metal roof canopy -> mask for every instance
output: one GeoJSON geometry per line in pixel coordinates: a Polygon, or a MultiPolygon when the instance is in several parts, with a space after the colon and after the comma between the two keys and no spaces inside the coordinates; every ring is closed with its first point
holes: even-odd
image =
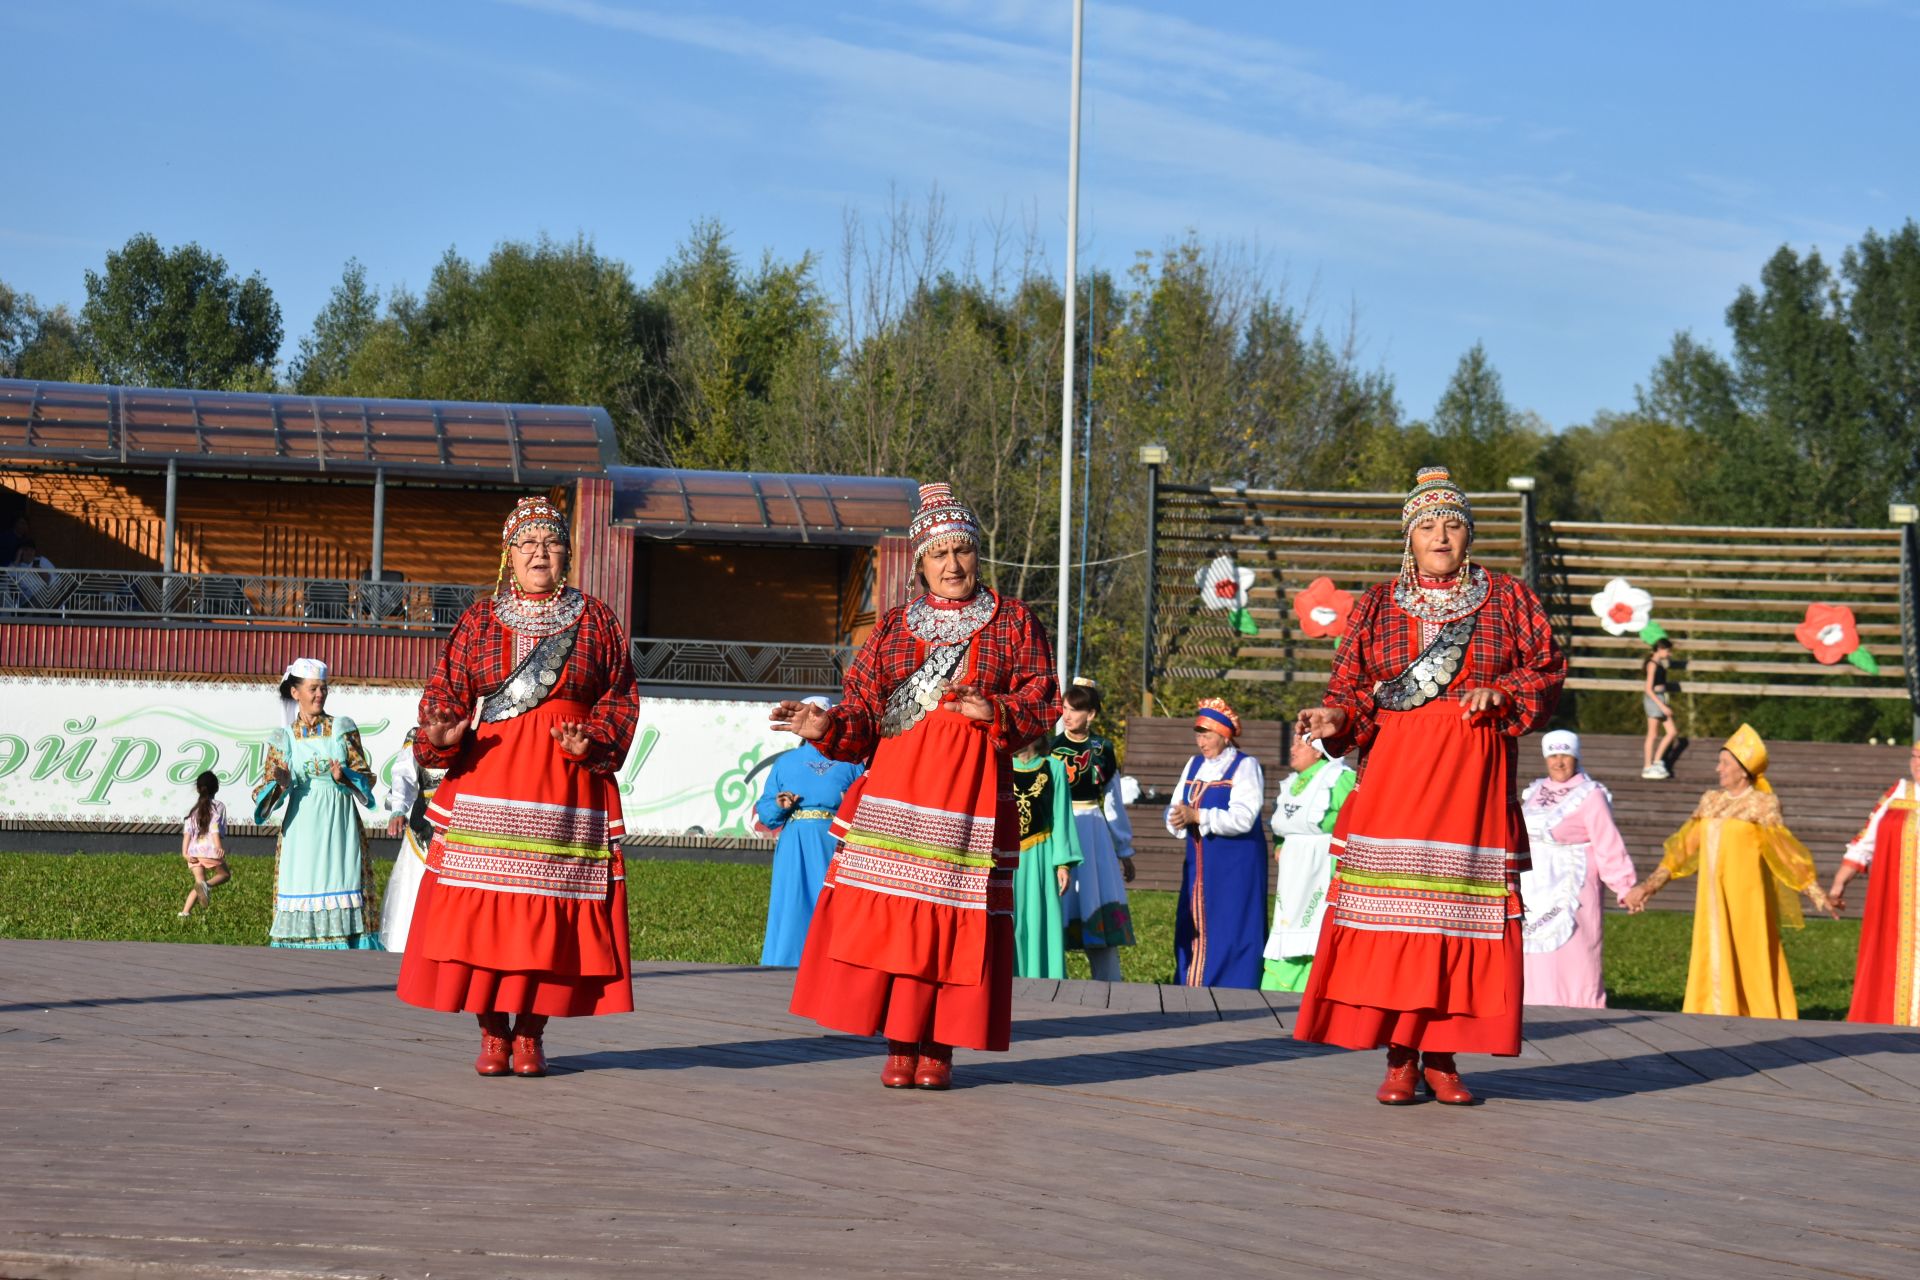
{"type": "Polygon", "coordinates": [[[613,486],[612,524],[646,536],[694,540],[816,545],[871,546],[884,536],[905,536],[918,503],[918,485],[912,480],[896,478],[720,472],[615,466],[608,469],[613,486]]]}
{"type": "Polygon", "coordinates": [[[145,469],[172,461],[184,469],[235,472],[307,472],[319,475],[370,475],[377,471],[519,484],[603,473],[618,456],[614,428],[604,408],[586,407],[373,399],[122,387],[0,379],[0,461],[29,464],[53,461],[145,469]]]}

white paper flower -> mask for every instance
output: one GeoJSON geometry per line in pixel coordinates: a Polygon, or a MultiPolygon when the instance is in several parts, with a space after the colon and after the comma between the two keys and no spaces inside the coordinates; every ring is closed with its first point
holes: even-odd
{"type": "Polygon", "coordinates": [[[1649,624],[1654,599],[1647,591],[1634,587],[1625,578],[1614,578],[1591,598],[1591,610],[1599,619],[1604,630],[1613,635],[1637,634],[1649,624]]]}
{"type": "Polygon", "coordinates": [[[1235,611],[1247,609],[1248,593],[1255,578],[1254,571],[1240,567],[1230,555],[1222,554],[1195,574],[1195,581],[1205,608],[1218,611],[1235,611]]]}

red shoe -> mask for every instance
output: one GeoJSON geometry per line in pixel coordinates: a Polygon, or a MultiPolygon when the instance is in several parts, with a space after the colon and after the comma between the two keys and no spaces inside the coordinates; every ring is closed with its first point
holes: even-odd
{"type": "Polygon", "coordinates": [[[1389,1045],[1386,1076],[1376,1093],[1376,1100],[1385,1105],[1408,1105],[1416,1102],[1416,1071],[1418,1055],[1414,1049],[1400,1045],[1389,1045]]]}
{"type": "Polygon", "coordinates": [[[1466,1106],[1475,1105],[1478,1100],[1461,1082],[1452,1053],[1424,1053],[1423,1058],[1423,1079],[1427,1089],[1438,1102],[1447,1105],[1466,1106]]]}
{"type": "Polygon", "coordinates": [[[919,1046],[919,1056],[913,1082],[916,1088],[939,1091],[950,1090],[952,1081],[951,1046],[926,1041],[919,1046]]]}
{"type": "Polygon", "coordinates": [[[913,1043],[888,1040],[888,1052],[881,1075],[883,1087],[893,1089],[913,1087],[917,1060],[917,1048],[913,1043]]]}
{"type": "Polygon", "coordinates": [[[508,1036],[509,1028],[507,1015],[500,1013],[487,1013],[477,1015],[481,1033],[481,1050],[475,1061],[475,1069],[480,1076],[503,1076],[510,1073],[508,1036]]]}
{"type": "Polygon", "coordinates": [[[522,1013],[517,1017],[513,1031],[512,1054],[512,1070],[515,1075],[526,1077],[543,1077],[546,1073],[546,1063],[543,1051],[542,1034],[548,1018],[544,1015],[522,1013]]]}

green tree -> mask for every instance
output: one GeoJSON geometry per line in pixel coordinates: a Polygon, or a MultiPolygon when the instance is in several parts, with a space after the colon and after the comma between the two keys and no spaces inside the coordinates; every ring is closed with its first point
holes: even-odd
{"type": "Polygon", "coordinates": [[[19,293],[0,281],[0,376],[37,380],[66,381],[95,381],[98,376],[85,355],[77,324],[64,306],[44,310],[30,294],[19,293]]]}
{"type": "Polygon", "coordinates": [[[289,371],[293,387],[302,394],[345,394],[350,389],[352,364],[379,322],[379,300],[376,292],[368,286],[364,266],[351,258],[314,323],[313,333],[300,340],[299,353],[289,371]]]}
{"type": "Polygon", "coordinates": [[[117,252],[108,253],[102,272],[86,272],[86,300],[81,313],[81,330],[90,355],[102,378],[116,384],[220,389],[270,387],[282,333],[281,314],[267,285],[257,272],[241,281],[231,275],[224,259],[191,242],[169,252],[149,234],[138,234],[117,252]]]}
{"type": "Polygon", "coordinates": [[[1730,438],[1716,441],[1720,448],[1707,488],[1726,517],[1748,523],[1855,525],[1883,520],[1872,486],[1861,484],[1882,463],[1867,427],[1864,387],[1854,363],[1853,341],[1836,281],[1816,250],[1801,257],[1783,245],[1762,269],[1759,289],[1744,285],[1726,313],[1733,340],[1735,388],[1743,414],[1730,438]]]}
{"type": "Polygon", "coordinates": [[[1851,289],[1845,310],[1856,364],[1865,392],[1866,427],[1874,449],[1884,462],[1877,474],[1885,483],[1885,493],[1872,493],[1871,498],[1911,498],[1920,482],[1920,225],[1909,219],[1898,232],[1884,238],[1869,230],[1860,243],[1843,254],[1842,272],[1851,289]]]}

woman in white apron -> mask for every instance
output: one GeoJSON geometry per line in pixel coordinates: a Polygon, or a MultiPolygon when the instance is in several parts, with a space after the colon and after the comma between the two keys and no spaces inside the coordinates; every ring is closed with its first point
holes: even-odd
{"type": "Polygon", "coordinates": [[[1603,882],[1620,898],[1636,883],[1636,874],[1624,842],[1613,820],[1608,790],[1581,771],[1579,738],[1572,732],[1557,729],[1542,738],[1549,776],[1532,782],[1522,797],[1522,809],[1532,847],[1532,869],[1521,874],[1521,890],[1526,910],[1523,932],[1526,1004],[1598,1008],[1607,1005],[1602,976],[1603,944],[1600,887],[1603,882]]]}
{"type": "Polygon", "coordinates": [[[1331,834],[1340,810],[1355,786],[1356,775],[1341,758],[1326,757],[1316,747],[1316,740],[1293,737],[1289,762],[1295,772],[1280,785],[1271,827],[1276,839],[1276,894],[1273,924],[1265,946],[1261,989],[1304,992],[1326,909],[1326,898],[1335,863],[1331,834]]]}
{"type": "Polygon", "coordinates": [[[447,770],[426,768],[418,763],[412,752],[415,730],[409,728],[401,752],[393,767],[393,782],[388,791],[386,807],[389,814],[387,835],[401,837],[401,843],[387,887],[382,918],[381,940],[386,951],[403,952],[432,832],[426,817],[426,805],[447,770]]]}

